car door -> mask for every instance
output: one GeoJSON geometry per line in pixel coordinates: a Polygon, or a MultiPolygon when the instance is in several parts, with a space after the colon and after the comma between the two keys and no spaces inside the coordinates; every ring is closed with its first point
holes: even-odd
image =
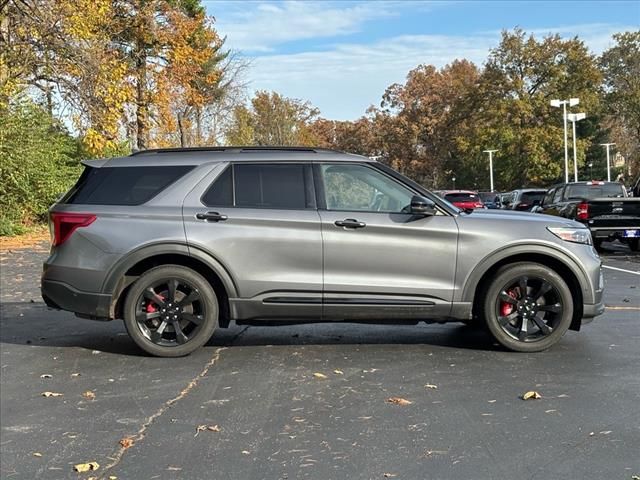
{"type": "Polygon", "coordinates": [[[311,165],[302,163],[259,163],[238,162],[222,165],[187,196],[183,208],[184,225],[189,246],[205,252],[225,267],[237,288],[238,297],[230,299],[232,318],[240,320],[279,318],[299,318],[320,319],[322,312],[322,245],[319,215],[316,208],[311,165]]]}
{"type": "Polygon", "coordinates": [[[415,217],[406,211],[415,192],[371,164],[338,162],[316,164],[314,172],[316,177],[324,250],[324,318],[332,320],[365,318],[370,319],[408,319],[446,317],[450,312],[453,292],[458,230],[454,217],[443,212],[429,217],[415,217]]]}

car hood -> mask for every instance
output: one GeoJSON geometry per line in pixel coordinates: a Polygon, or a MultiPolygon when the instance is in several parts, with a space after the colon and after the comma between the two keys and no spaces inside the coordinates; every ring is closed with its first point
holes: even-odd
{"type": "Polygon", "coordinates": [[[577,228],[585,228],[584,224],[565,218],[549,215],[521,211],[493,209],[475,209],[472,213],[466,214],[461,214],[470,218],[474,217],[488,221],[495,220],[503,221],[508,220],[512,220],[520,222],[524,222],[543,223],[549,226],[565,226],[577,228]]]}

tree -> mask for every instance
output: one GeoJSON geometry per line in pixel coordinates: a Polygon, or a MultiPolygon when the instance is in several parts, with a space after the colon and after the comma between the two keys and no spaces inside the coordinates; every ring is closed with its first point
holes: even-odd
{"type": "Polygon", "coordinates": [[[251,102],[251,107],[239,106],[234,109],[232,122],[229,130],[226,135],[227,144],[244,145],[277,145],[281,146],[308,145],[313,144],[314,139],[311,127],[312,122],[318,116],[319,111],[309,103],[285,97],[275,92],[257,91],[251,102]]]}
{"type": "Polygon", "coordinates": [[[605,89],[604,100],[607,122],[610,132],[610,141],[615,142],[618,150],[622,152],[630,163],[634,172],[640,171],[640,31],[614,34],[615,45],[603,53],[600,59],[600,65],[603,72],[605,89]]]}
{"type": "MultiPolygon", "coordinates": [[[[496,165],[497,183],[500,188],[513,188],[531,185],[546,185],[563,177],[563,140],[562,113],[548,105],[551,99],[580,98],[580,109],[590,113],[586,123],[594,121],[599,110],[599,87],[602,78],[594,57],[579,38],[563,40],[557,35],[550,35],[539,41],[517,28],[512,32],[503,32],[500,44],[491,52],[480,81],[478,96],[483,101],[477,106],[474,118],[475,129],[464,149],[464,155],[470,168],[463,169],[458,176],[468,183],[479,182],[478,172],[485,176],[486,167],[479,171],[477,159],[482,159],[482,149],[495,148],[500,151],[496,165]]],[[[580,135],[578,143],[578,163],[583,166],[585,149],[592,141],[580,135]]],[[[581,133],[588,130],[587,125],[580,125],[581,133]]]]}

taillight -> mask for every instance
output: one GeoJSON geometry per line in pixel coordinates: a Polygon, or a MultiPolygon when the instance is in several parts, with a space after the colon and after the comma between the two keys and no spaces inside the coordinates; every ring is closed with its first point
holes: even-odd
{"type": "Polygon", "coordinates": [[[93,214],[81,213],[51,212],[50,218],[52,233],[52,246],[59,246],[65,242],[77,228],[88,226],[96,220],[96,215],[93,214]]]}
{"type": "Polygon", "coordinates": [[[577,219],[580,220],[587,220],[589,215],[589,205],[587,202],[583,202],[577,205],[577,219]]]}
{"type": "Polygon", "coordinates": [[[521,203],[518,203],[516,208],[519,209],[525,209],[529,208],[529,204],[524,202],[519,202],[521,203]]]}
{"type": "Polygon", "coordinates": [[[474,208],[483,208],[485,204],[478,202],[474,204],[474,208]]]}

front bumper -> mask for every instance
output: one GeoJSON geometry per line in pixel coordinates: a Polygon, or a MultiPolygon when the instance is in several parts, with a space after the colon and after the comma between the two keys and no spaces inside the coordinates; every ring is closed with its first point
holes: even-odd
{"type": "Polygon", "coordinates": [[[602,301],[596,304],[584,304],[583,307],[583,323],[589,323],[593,318],[600,315],[604,313],[605,309],[605,305],[602,301]],[[586,322],[584,320],[588,320],[586,322]]]}
{"type": "Polygon", "coordinates": [[[42,297],[46,305],[51,308],[73,312],[82,317],[100,320],[109,320],[109,312],[112,295],[81,291],[63,282],[43,279],[41,283],[41,289],[42,297]]]}

